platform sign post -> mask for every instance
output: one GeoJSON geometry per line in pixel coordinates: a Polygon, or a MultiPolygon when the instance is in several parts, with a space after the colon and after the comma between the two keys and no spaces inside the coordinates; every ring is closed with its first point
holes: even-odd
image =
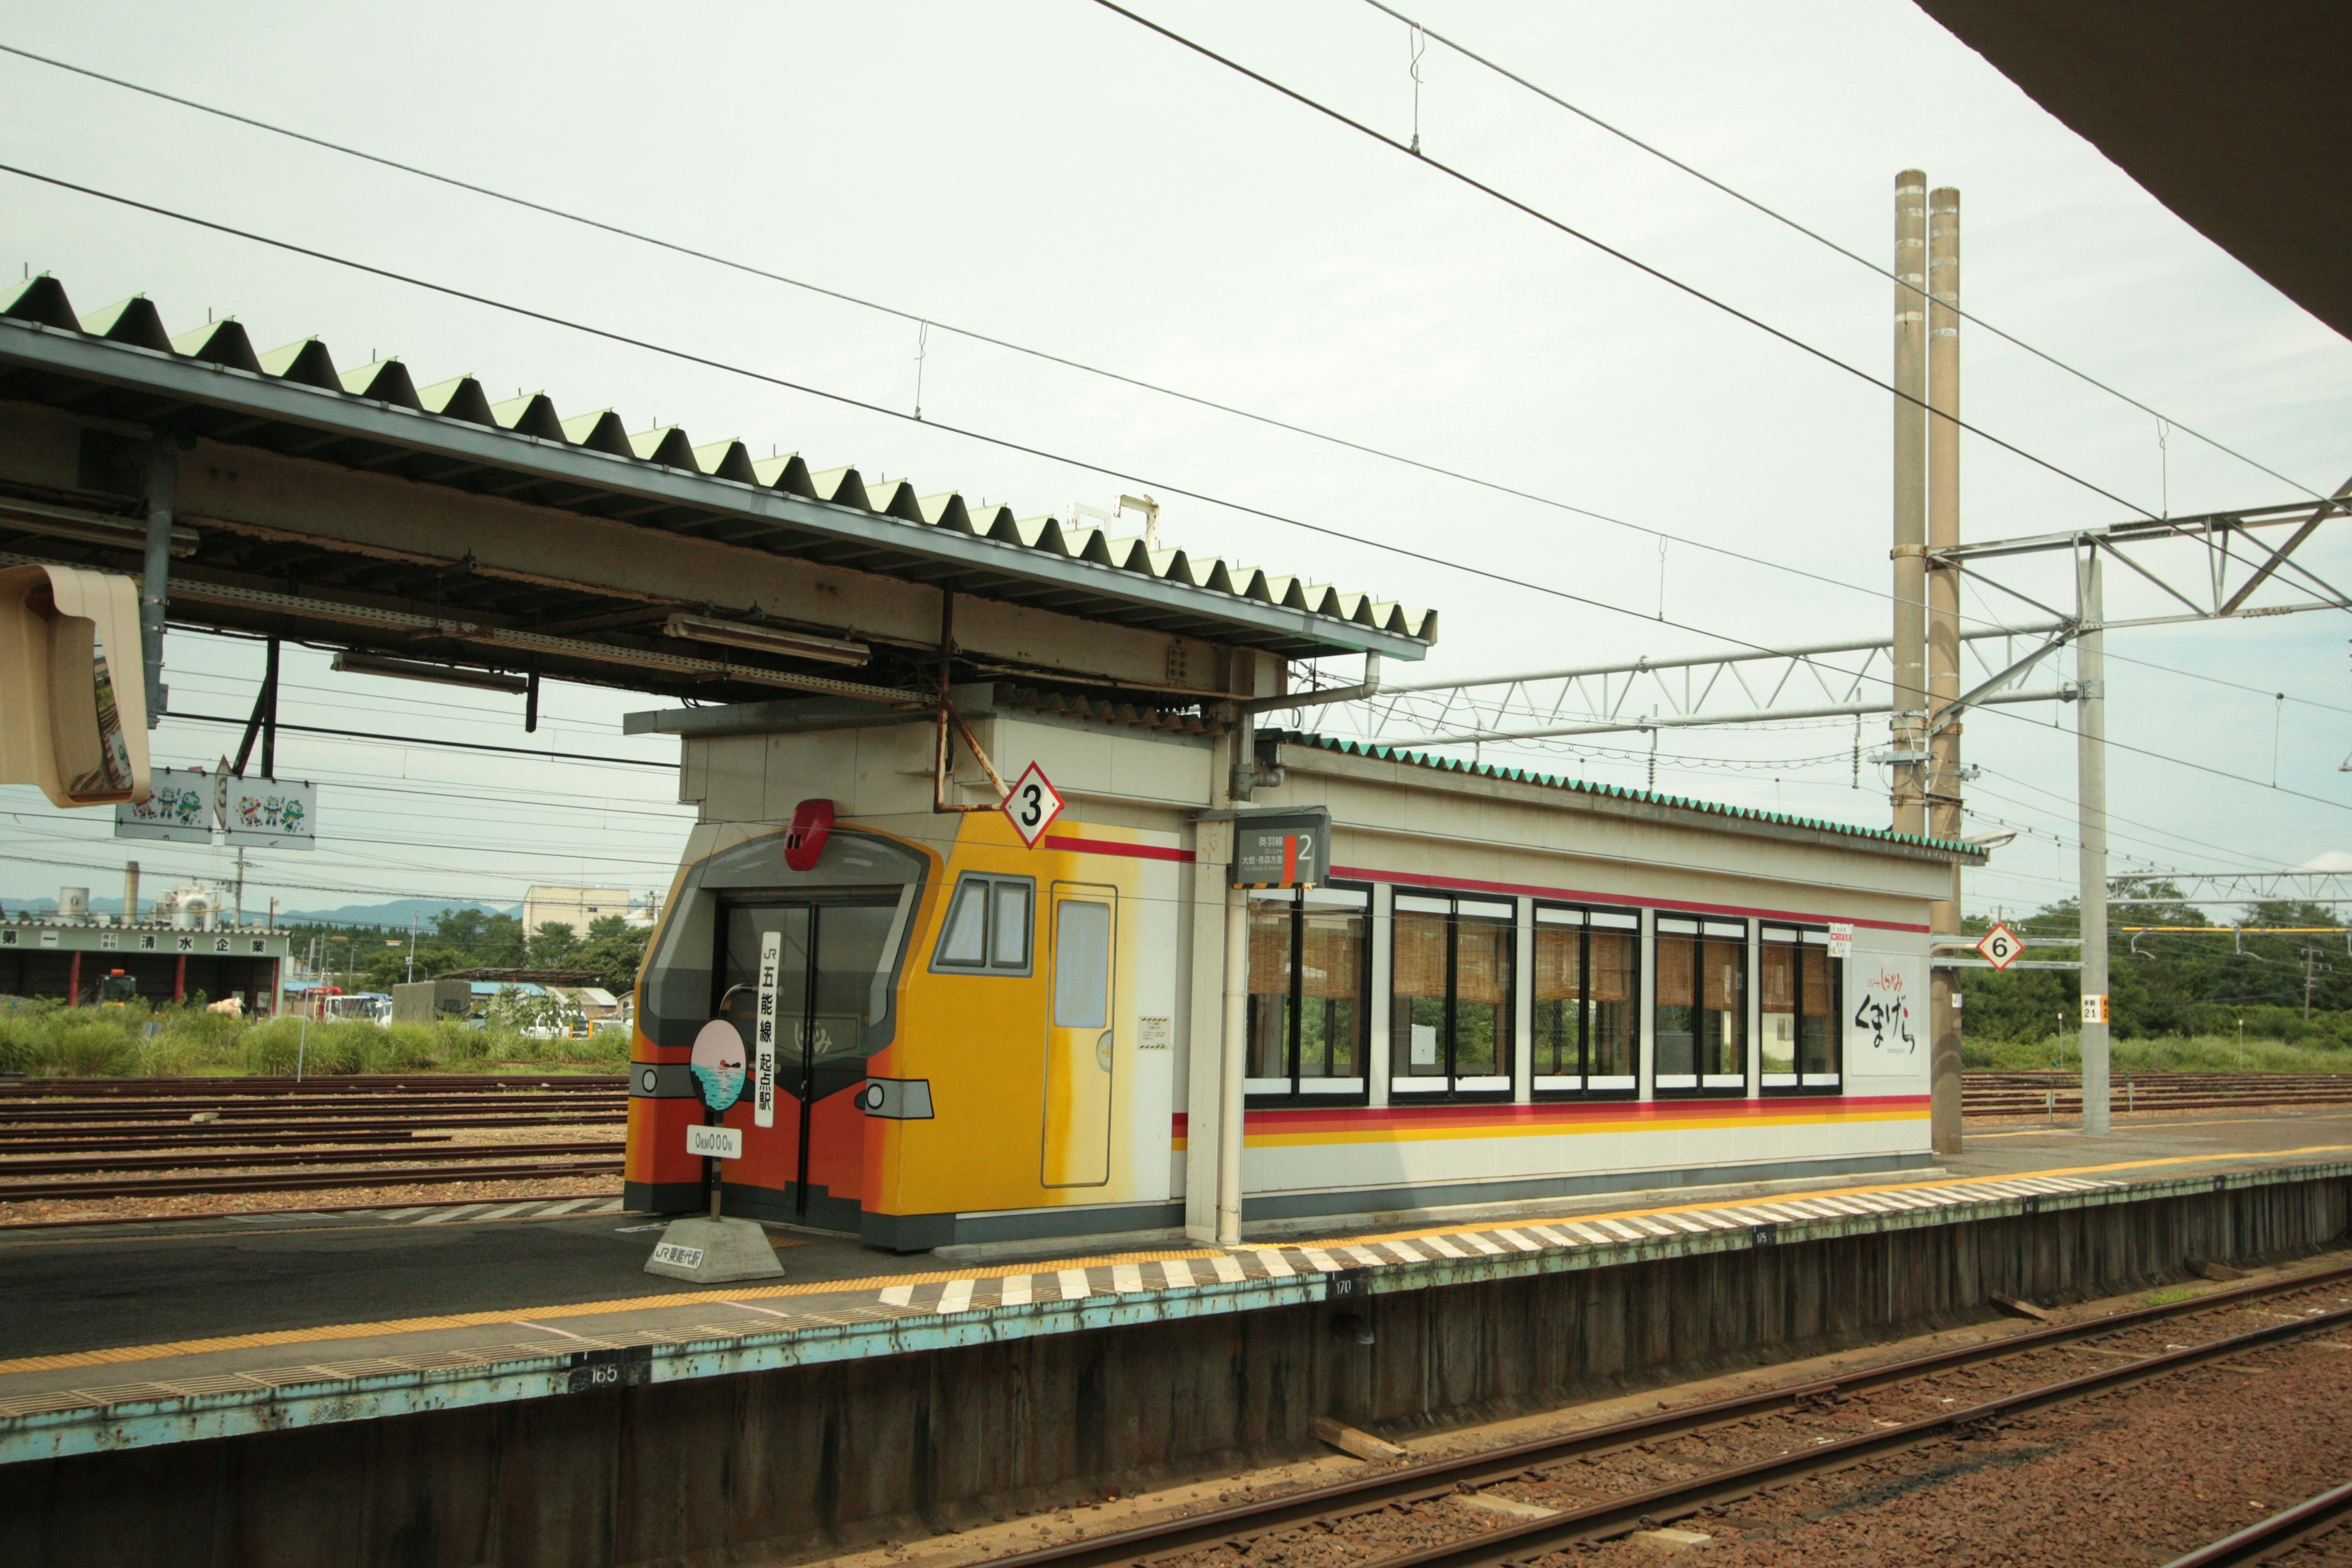
{"type": "MultiPolygon", "coordinates": [[[[702,1153],[707,1160],[732,1157],[717,1152],[721,1141],[708,1136],[720,1131],[715,1121],[740,1099],[746,1085],[746,1055],[740,1032],[730,1021],[721,1018],[706,1023],[697,1036],[690,1051],[690,1068],[711,1119],[702,1127],[689,1129],[689,1152],[702,1153]]],[[[719,1219],[721,1183],[716,1164],[706,1166],[711,1219],[719,1219]]],[[[740,1156],[740,1131],[736,1140],[740,1156]]]]}
{"type": "Polygon", "coordinates": [[[709,1115],[706,1121],[686,1128],[686,1152],[705,1159],[710,1206],[708,1215],[677,1219],[667,1226],[645,1268],[648,1273],[707,1284],[781,1275],[783,1271],[761,1226],[749,1220],[721,1218],[718,1161],[743,1158],[747,1140],[744,1129],[721,1125],[718,1119],[743,1095],[748,1081],[746,1044],[741,1031],[728,1018],[713,1018],[703,1025],[693,1043],[688,1062],[709,1115]]]}
{"type": "Polygon", "coordinates": [[[1329,881],[1331,827],[1328,809],[1315,809],[1243,814],[1234,819],[1234,887],[1263,889],[1313,888],[1329,881]]]}
{"type": "Polygon", "coordinates": [[[1997,971],[2004,971],[2024,953],[2026,944],[2003,923],[1996,923],[1975,945],[1977,952],[1997,971]]]}

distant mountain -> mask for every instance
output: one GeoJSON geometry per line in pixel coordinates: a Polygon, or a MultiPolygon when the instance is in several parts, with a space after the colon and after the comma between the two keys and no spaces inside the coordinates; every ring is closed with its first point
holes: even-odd
{"type": "MultiPolygon", "coordinates": [[[[493,906],[484,902],[410,898],[367,905],[349,905],[329,910],[278,911],[279,921],[408,929],[413,916],[422,930],[430,931],[434,917],[446,909],[478,909],[489,913],[520,917],[522,906],[493,906]]],[[[55,897],[0,900],[0,913],[12,916],[22,910],[38,916],[54,914],[59,906],[55,897]]],[[[93,913],[116,914],[123,908],[121,897],[92,895],[89,905],[93,913]]],[[[249,920],[267,915],[269,907],[266,894],[249,902],[245,912],[249,920]]],[[[173,886],[167,883],[150,891],[142,889],[142,910],[152,907],[154,898],[173,886]]]]}
{"type": "Polygon", "coordinates": [[[521,906],[495,906],[480,902],[409,898],[368,905],[349,905],[333,909],[311,910],[279,910],[279,921],[342,925],[371,925],[406,930],[414,918],[419,929],[429,931],[435,917],[444,910],[478,909],[491,914],[521,915],[521,906]]]}

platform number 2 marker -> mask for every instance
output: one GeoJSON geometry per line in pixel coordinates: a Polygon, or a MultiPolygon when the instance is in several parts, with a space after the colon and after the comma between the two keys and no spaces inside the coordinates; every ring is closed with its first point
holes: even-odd
{"type": "Polygon", "coordinates": [[[1033,763],[1014,784],[1003,803],[1003,809],[1025,845],[1034,848],[1064,808],[1064,800],[1036,763],[1033,763]]]}

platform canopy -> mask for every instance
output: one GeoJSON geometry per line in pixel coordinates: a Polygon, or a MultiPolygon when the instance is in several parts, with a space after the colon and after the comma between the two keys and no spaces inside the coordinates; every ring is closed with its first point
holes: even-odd
{"type": "Polygon", "coordinates": [[[137,572],[156,453],[169,450],[177,464],[170,616],[174,623],[278,635],[363,656],[576,679],[722,702],[776,697],[795,689],[847,697],[924,693],[934,680],[944,590],[955,596],[954,643],[970,664],[1166,703],[1251,689],[1255,667],[1228,649],[1291,659],[1365,652],[1416,660],[1436,636],[1435,614],[1102,531],[839,468],[814,471],[795,454],[756,458],[740,440],[699,441],[674,426],[635,430],[611,409],[565,415],[543,394],[497,401],[470,374],[433,382],[393,360],[345,369],[316,338],[260,353],[234,319],[173,331],[143,296],[79,316],[58,279],[40,277],[0,305],[0,559],[64,561],[137,572]]]}
{"type": "Polygon", "coordinates": [[[2173,212],[2298,304],[2342,334],[2352,337],[2352,211],[2341,198],[2346,172],[2352,169],[2352,125],[2294,87],[2326,76],[2352,52],[2352,5],[2246,4],[2244,0],[2067,0],[2063,4],[2019,4],[2014,0],[1917,0],[1921,7],[2051,113],[2089,142],[2173,212]]]}

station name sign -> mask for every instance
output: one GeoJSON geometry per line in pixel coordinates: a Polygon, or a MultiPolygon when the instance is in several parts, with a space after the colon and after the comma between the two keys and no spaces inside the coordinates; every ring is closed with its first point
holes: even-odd
{"type": "Polygon", "coordinates": [[[1328,809],[1316,809],[1244,814],[1234,818],[1235,836],[1233,884],[1242,888],[1291,888],[1320,886],[1330,880],[1331,819],[1328,809]]]}

